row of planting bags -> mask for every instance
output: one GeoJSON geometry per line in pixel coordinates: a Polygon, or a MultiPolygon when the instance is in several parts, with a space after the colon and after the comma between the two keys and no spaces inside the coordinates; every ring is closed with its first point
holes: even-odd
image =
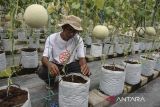
{"type": "Polygon", "coordinates": [[[143,42],[137,43],[133,42],[131,43],[127,43],[121,44],[123,43],[119,44],[120,43],[115,44],[105,43],[103,48],[102,44],[94,43],[91,44],[90,55],[94,56],[95,57],[99,57],[103,55],[101,54],[110,55],[114,55],[114,53],[121,54],[129,52],[135,52],[150,51],[155,50],[160,48],[160,43],[156,42],[154,43],[150,42],[146,43],[148,42],[143,42]]]}
{"type": "MultiPolygon", "coordinates": [[[[38,54],[36,49],[34,48],[23,48],[21,52],[20,59],[20,64],[22,64],[22,67],[25,68],[34,68],[38,67],[38,54]]],[[[4,51],[0,51],[0,72],[6,69],[7,63],[6,59],[6,55],[5,55],[4,51]]]]}
{"type": "MultiPolygon", "coordinates": [[[[123,64],[125,66],[115,65],[102,65],[102,69],[100,77],[100,80],[99,89],[105,93],[106,94],[111,96],[115,96],[120,94],[123,92],[124,84],[125,82],[133,85],[139,83],[140,81],[141,74],[145,76],[150,76],[154,73],[154,69],[158,69],[156,70],[160,71],[160,58],[159,54],[155,54],[151,55],[153,56],[152,58],[147,56],[140,56],[141,61],[140,62],[133,60],[124,61],[123,64]]],[[[84,83],[80,83],[70,82],[63,80],[60,76],[59,91],[59,106],[62,107],[88,107],[89,88],[90,86],[90,78],[82,75],[83,74],[70,74],[66,76],[75,75],[82,77],[82,78],[87,81],[84,83]]],[[[22,56],[28,56],[28,52],[33,51],[31,50],[27,50],[27,54],[22,52],[22,56]]],[[[34,52],[29,54],[30,56],[34,56],[34,52]]]]}
{"type": "MultiPolygon", "coordinates": [[[[159,54],[153,54],[152,57],[153,58],[143,55],[140,56],[141,61],[133,60],[128,60],[123,62],[123,65],[125,66],[115,65],[111,65],[105,64],[107,65],[102,65],[102,69],[100,76],[100,80],[99,89],[105,93],[107,95],[112,96],[116,96],[122,93],[123,91],[125,81],[126,83],[134,85],[139,83],[141,78],[141,74],[145,76],[151,76],[156,71],[153,69],[160,71],[160,58],[159,54]]],[[[82,75],[80,74],[68,74],[71,75],[78,75],[80,76],[88,82],[84,83],[78,83],[68,82],[61,80],[59,84],[59,106],[62,107],[88,107],[88,99],[90,82],[90,78],[82,75]]]]}
{"type": "Polygon", "coordinates": [[[160,48],[160,42],[156,40],[154,40],[154,42],[150,40],[145,40],[141,39],[137,42],[134,42],[130,36],[121,36],[107,37],[107,38],[103,40],[104,48],[102,45],[102,41],[98,40],[96,40],[93,42],[92,38],[90,36],[86,36],[84,39],[84,43],[91,46],[90,55],[95,56],[93,57],[98,57],[102,55],[102,53],[108,55],[113,55],[114,53],[121,54],[128,52],[134,52],[138,51],[136,52],[148,51],[155,50],[160,48]],[[93,51],[96,50],[98,51],[93,51]]]}

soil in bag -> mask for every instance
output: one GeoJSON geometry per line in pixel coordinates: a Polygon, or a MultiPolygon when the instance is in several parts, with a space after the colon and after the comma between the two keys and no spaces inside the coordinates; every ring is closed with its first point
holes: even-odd
{"type": "Polygon", "coordinates": [[[68,75],[70,76],[66,76],[62,77],[63,82],[64,81],[78,83],[86,83],[88,81],[84,79],[80,76],[74,75],[68,75]]]}
{"type": "Polygon", "coordinates": [[[17,106],[15,107],[20,107],[25,103],[28,98],[28,92],[24,90],[22,90],[19,88],[11,86],[9,89],[9,93],[7,97],[7,88],[0,90],[0,107],[12,107],[17,106]]]}

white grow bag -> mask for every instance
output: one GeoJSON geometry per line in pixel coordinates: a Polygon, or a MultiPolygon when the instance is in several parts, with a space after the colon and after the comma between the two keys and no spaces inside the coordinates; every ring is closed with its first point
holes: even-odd
{"type": "Polygon", "coordinates": [[[141,74],[141,64],[132,64],[124,62],[123,61],[125,68],[126,75],[125,78],[125,82],[132,85],[138,84],[140,82],[141,74]]]}
{"type": "Polygon", "coordinates": [[[139,51],[139,47],[140,43],[133,42],[132,45],[132,51],[134,52],[139,51]]]}
{"type": "MultiPolygon", "coordinates": [[[[105,69],[102,67],[102,70],[100,80],[100,87],[99,85],[100,90],[104,92],[104,93],[109,95],[111,96],[115,96],[121,94],[123,91],[125,79],[125,72],[121,71],[113,71],[105,69]]],[[[117,66],[118,67],[122,68],[123,67],[117,66]]]]}
{"type": "Polygon", "coordinates": [[[59,107],[88,107],[88,102],[89,92],[90,82],[90,78],[88,78],[88,77],[78,73],[74,73],[70,74],[67,76],[71,75],[75,75],[80,76],[84,79],[88,81],[87,82],[83,84],[81,83],[77,83],[69,82],[61,80],[61,76],[60,78],[61,82],[60,80],[59,87],[59,107]]]}
{"type": "MultiPolygon", "coordinates": [[[[21,107],[32,107],[31,104],[29,91],[28,89],[24,87],[21,87],[19,88],[28,92],[28,99],[26,101],[21,107]]],[[[8,87],[6,86],[2,86],[1,88],[0,86],[0,90],[5,89],[8,87]]],[[[15,85],[14,87],[16,87],[15,85]]]]}
{"type": "Polygon", "coordinates": [[[92,43],[91,47],[90,54],[91,55],[95,57],[103,56],[102,55],[102,44],[92,43]]]}
{"type": "Polygon", "coordinates": [[[115,50],[117,54],[123,54],[124,46],[124,44],[117,43],[115,46],[115,50]]]}
{"type": "Polygon", "coordinates": [[[156,61],[156,63],[154,69],[159,71],[160,73],[160,55],[158,54],[153,54],[153,56],[156,61]]]}
{"type": "Polygon", "coordinates": [[[139,47],[139,51],[141,52],[145,50],[145,43],[144,42],[140,42],[139,47]]]}
{"type": "Polygon", "coordinates": [[[141,56],[140,56],[142,67],[142,69],[141,74],[145,76],[151,76],[154,72],[155,62],[156,64],[155,60],[151,60],[144,58],[141,56]]]}
{"type": "Polygon", "coordinates": [[[6,57],[4,52],[0,51],[0,71],[4,71],[2,70],[6,69],[6,57]]]}
{"type": "Polygon", "coordinates": [[[36,68],[38,65],[38,55],[37,51],[29,52],[25,51],[24,52],[22,48],[21,55],[22,56],[21,63],[23,68],[36,68]]]}
{"type": "Polygon", "coordinates": [[[104,54],[109,55],[113,55],[114,51],[114,45],[109,43],[107,44],[105,44],[104,47],[104,54]]]}
{"type": "MultiPolygon", "coordinates": [[[[2,44],[5,51],[11,51],[12,49],[12,40],[8,39],[2,39],[2,44]]],[[[13,45],[14,45],[14,44],[13,43],[13,45]]]]}

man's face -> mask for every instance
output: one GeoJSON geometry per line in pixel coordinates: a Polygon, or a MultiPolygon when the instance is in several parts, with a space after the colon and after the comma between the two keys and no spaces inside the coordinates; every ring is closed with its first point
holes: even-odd
{"type": "Polygon", "coordinates": [[[80,32],[76,30],[71,26],[69,25],[65,28],[66,32],[67,35],[66,35],[68,38],[69,39],[73,37],[78,33],[80,32]]]}

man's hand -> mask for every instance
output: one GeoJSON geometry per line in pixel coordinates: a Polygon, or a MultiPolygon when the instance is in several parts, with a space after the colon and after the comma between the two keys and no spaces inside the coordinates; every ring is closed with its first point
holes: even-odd
{"type": "Polygon", "coordinates": [[[81,67],[81,73],[82,71],[83,75],[90,76],[91,75],[89,69],[88,65],[87,64],[83,64],[81,67]]]}
{"type": "Polygon", "coordinates": [[[81,71],[83,75],[90,76],[91,74],[89,70],[89,68],[86,62],[85,58],[80,58],[79,61],[79,63],[81,67],[81,71]]]}
{"type": "Polygon", "coordinates": [[[55,76],[59,75],[59,70],[56,64],[55,64],[51,62],[49,64],[49,69],[51,73],[51,75],[55,76]]]}

